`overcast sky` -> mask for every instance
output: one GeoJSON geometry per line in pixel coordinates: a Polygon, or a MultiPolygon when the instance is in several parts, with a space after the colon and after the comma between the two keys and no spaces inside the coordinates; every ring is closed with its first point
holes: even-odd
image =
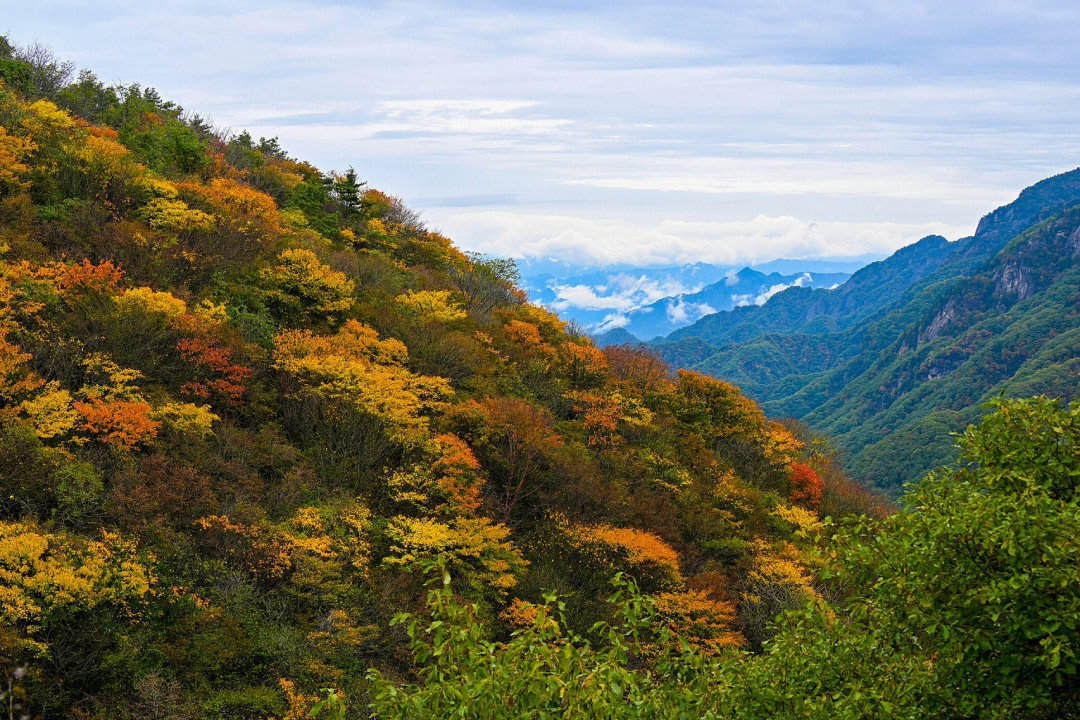
{"type": "Polygon", "coordinates": [[[108,82],[141,82],[223,127],[277,137],[288,152],[328,170],[354,167],[371,185],[398,196],[461,246],[504,256],[549,257],[584,264],[744,263],[783,257],[837,257],[887,253],[934,231],[954,239],[970,233],[982,214],[1009,200],[1030,183],[1080,165],[1080,2],[790,2],[432,3],[16,1],[0,0],[0,31],[19,44],[40,41],[108,82]]]}

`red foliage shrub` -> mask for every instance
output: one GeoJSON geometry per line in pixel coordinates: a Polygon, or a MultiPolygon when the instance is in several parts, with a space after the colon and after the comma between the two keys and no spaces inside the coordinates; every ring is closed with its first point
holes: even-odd
{"type": "Polygon", "coordinates": [[[185,395],[206,399],[216,396],[221,397],[231,406],[239,405],[246,391],[246,381],[252,376],[252,370],[245,366],[234,363],[232,359],[232,350],[218,340],[197,337],[179,339],[177,346],[183,359],[192,365],[198,375],[197,379],[184,383],[180,390],[185,395]]]}
{"type": "Polygon", "coordinates": [[[791,464],[789,471],[791,486],[790,501],[807,507],[816,510],[821,506],[824,489],[824,484],[821,478],[812,468],[805,464],[797,462],[791,464]]]}

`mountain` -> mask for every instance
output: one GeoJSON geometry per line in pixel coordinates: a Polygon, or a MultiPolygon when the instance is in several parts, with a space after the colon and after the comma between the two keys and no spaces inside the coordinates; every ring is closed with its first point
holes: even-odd
{"type": "Polygon", "coordinates": [[[978,419],[981,404],[1002,392],[1011,396],[1042,393],[1067,399],[1076,396],[1080,363],[1080,291],[1080,169],[1042,181],[1021,193],[1017,200],[983,217],[974,236],[950,244],[940,237],[927,238],[855,273],[846,283],[831,291],[786,290],[759,308],[741,308],[705,318],[670,335],[656,346],[666,360],[735,382],[773,414],[794,416],[829,434],[846,455],[848,469],[878,488],[891,493],[950,456],[949,434],[978,419]]]}
{"type": "Polygon", "coordinates": [[[953,274],[964,274],[970,272],[997,252],[1013,237],[1023,230],[1051,217],[1074,204],[1080,192],[1080,174],[1074,171],[1060,174],[1042,181],[1023,191],[1015,201],[996,210],[981,219],[973,238],[962,246],[944,269],[953,274]]]}
{"type": "Polygon", "coordinates": [[[942,236],[929,236],[898,251],[887,259],[870,264],[857,271],[847,280],[834,289],[816,289],[800,286],[793,286],[774,295],[761,305],[740,307],[730,312],[706,316],[693,324],[673,332],[665,338],[665,342],[674,342],[684,338],[697,338],[713,344],[748,340],[766,333],[789,332],[830,332],[844,329],[861,319],[871,316],[899,298],[906,290],[934,272],[956,249],[942,236]]]}
{"type": "Polygon", "coordinates": [[[623,328],[618,327],[597,335],[593,337],[593,341],[599,347],[605,347],[615,345],[634,345],[638,344],[642,341],[623,328]]]}
{"type": "Polygon", "coordinates": [[[626,313],[626,324],[621,326],[635,336],[645,340],[668,334],[700,318],[709,316],[717,312],[734,308],[759,306],[775,295],[790,288],[832,288],[846,281],[850,276],[844,273],[800,272],[786,275],[774,272],[768,274],[746,267],[736,272],[729,272],[723,279],[708,285],[698,291],[665,298],[626,313]]]}
{"type": "MultiPolygon", "coordinates": [[[[733,271],[731,267],[700,263],[682,265],[641,267],[628,264],[620,264],[594,269],[584,269],[553,261],[522,260],[518,262],[522,285],[531,300],[558,313],[563,319],[574,322],[592,332],[602,332],[625,323],[626,314],[662,299],[697,291],[722,279],[733,271]]],[[[685,321],[692,322],[696,315],[685,321]]]]}
{"type": "Polygon", "coordinates": [[[378,689],[373,676],[409,683],[413,660],[425,657],[395,617],[437,605],[440,591],[468,604],[467,618],[488,623],[483,639],[508,640],[539,616],[542,637],[555,638],[535,607],[557,592],[560,626],[606,644],[602,623],[623,617],[608,601],[614,580],[631,577],[640,606],[663,610],[649,620],[650,656],[692,648],[706,657],[764,646],[777,613],[823,599],[811,535],[823,515],[886,515],[888,505],[846,478],[820,444],[768,416],[733,385],[691,371],[677,374],[646,350],[622,345],[602,350],[516,288],[513,262],[465,255],[396,199],[365,185],[354,171],[330,173],[287,155],[275,140],[219,131],[139,85],[108,86],[86,71],[74,81],[41,47],[21,52],[0,39],[0,659],[0,701],[32,717],[209,718],[328,717],[315,698],[326,687],[364,717],[378,689]]]}
{"type": "MultiPolygon", "coordinates": [[[[841,283],[850,275],[834,269],[850,267],[851,263],[809,260],[803,262],[802,268],[792,272],[762,271],[748,267],[740,269],[701,263],[663,267],[640,267],[620,265],[585,272],[554,262],[523,261],[520,266],[523,286],[532,300],[559,313],[561,317],[594,332],[602,333],[620,326],[641,340],[667,334],[708,314],[742,305],[761,304],[774,294],[788,287],[828,288],[841,283]]],[[[799,266],[796,261],[777,260],[764,266],[799,266]]]]}

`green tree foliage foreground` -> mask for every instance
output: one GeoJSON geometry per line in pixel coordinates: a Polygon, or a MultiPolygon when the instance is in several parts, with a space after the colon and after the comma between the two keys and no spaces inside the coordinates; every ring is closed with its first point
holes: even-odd
{"type": "Polygon", "coordinates": [[[906,509],[882,520],[865,519],[837,526],[824,544],[833,558],[831,576],[839,598],[831,605],[815,602],[779,618],[780,631],[761,655],[705,656],[669,632],[659,619],[655,603],[630,581],[616,577],[615,622],[594,627],[595,644],[567,629],[561,602],[548,595],[545,605],[529,608],[530,624],[504,643],[491,642],[476,619],[476,608],[455,602],[447,573],[428,597],[428,620],[403,615],[394,620],[407,626],[419,681],[402,687],[372,672],[376,718],[822,718],[1073,718],[1080,709],[1077,679],[1080,645],[1080,410],[1041,398],[998,402],[996,411],[962,437],[959,464],[928,476],[906,496],[906,509]]]}

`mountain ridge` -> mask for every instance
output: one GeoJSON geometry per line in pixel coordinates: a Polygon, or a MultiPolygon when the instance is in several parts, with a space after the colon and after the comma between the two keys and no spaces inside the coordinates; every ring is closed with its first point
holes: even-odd
{"type": "MultiPolygon", "coordinates": [[[[1079,168],[1041,181],[1021,192],[1016,200],[985,215],[975,235],[952,243],[933,237],[924,239],[927,257],[919,258],[914,245],[881,262],[900,272],[915,258],[912,281],[871,312],[844,316],[841,303],[833,301],[833,314],[815,322],[808,311],[807,293],[793,290],[778,294],[756,312],[788,320],[783,331],[768,332],[734,312],[704,319],[656,344],[660,354],[673,364],[708,372],[737,383],[773,414],[795,416],[832,435],[845,454],[851,470],[889,493],[948,456],[948,444],[941,440],[943,427],[955,432],[978,418],[978,405],[999,391],[1015,394],[1040,388],[1067,399],[1075,395],[1075,358],[1080,352],[1072,343],[1077,298],[1069,294],[1080,245],[1080,222],[1072,206],[1080,202],[1079,168]],[[896,456],[913,442],[926,446],[920,460],[896,456]],[[1053,360],[1032,328],[1042,328],[1052,339],[1053,360]],[[1017,347],[1002,348],[1000,337],[1010,337],[1017,347]],[[980,361],[991,370],[980,372],[980,361]]],[[[872,270],[851,276],[849,297],[875,276],[872,270]]]]}

